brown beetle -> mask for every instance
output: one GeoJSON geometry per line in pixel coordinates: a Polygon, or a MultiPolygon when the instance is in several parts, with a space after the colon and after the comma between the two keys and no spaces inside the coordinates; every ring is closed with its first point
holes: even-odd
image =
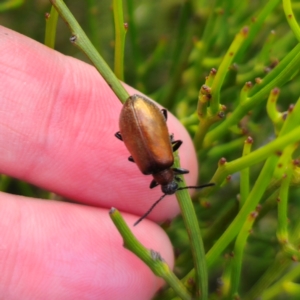
{"type": "Polygon", "coordinates": [[[165,109],[161,110],[151,101],[139,95],[133,95],[127,99],[122,109],[119,120],[119,125],[120,131],[115,134],[116,137],[124,142],[131,155],[128,160],[136,163],[141,172],[146,175],[152,175],[153,179],[150,185],[150,189],[161,184],[161,189],[164,194],[161,198],[156,201],[151,207],[134,225],[136,225],[149,214],[156,205],[167,195],[174,194],[176,191],[189,188],[201,188],[215,184],[211,183],[200,186],[183,187],[179,188],[177,183],[182,180],[176,175],[189,173],[188,170],[180,168],[171,168],[174,162],[173,152],[177,150],[183,142],[179,140],[174,141],[172,135],[169,135],[168,129],[166,124],[167,112],[165,109]]]}

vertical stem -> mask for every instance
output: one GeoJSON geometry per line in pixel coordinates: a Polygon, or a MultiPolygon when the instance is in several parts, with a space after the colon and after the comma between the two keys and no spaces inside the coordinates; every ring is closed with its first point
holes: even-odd
{"type": "MultiPolygon", "coordinates": [[[[190,243],[194,264],[195,269],[196,285],[196,299],[207,300],[208,298],[208,278],[206,260],[204,247],[201,233],[200,228],[195,210],[187,189],[176,192],[176,196],[181,210],[181,212],[188,235],[190,243]]],[[[178,167],[179,165],[179,158],[177,153],[175,153],[175,166],[178,167]]],[[[186,185],[183,177],[183,185],[186,186],[186,185]]]]}
{"type": "Polygon", "coordinates": [[[44,44],[50,48],[54,49],[55,45],[56,33],[58,17],[58,13],[54,7],[53,5],[51,8],[50,15],[48,16],[46,16],[46,22],[45,39],[44,44]]]}
{"type": "Polygon", "coordinates": [[[114,74],[105,61],[97,51],[88,38],[72,14],[68,8],[62,0],[49,0],[67,24],[70,29],[72,33],[71,42],[79,48],[82,52],[86,54],[91,61],[113,91],[123,104],[128,98],[129,94],[128,93],[114,74]]]}
{"type": "Polygon", "coordinates": [[[282,2],[285,14],[288,22],[294,34],[298,41],[300,41],[300,28],[298,24],[292,9],[291,1],[289,0],[283,0],[282,2]]]}
{"type": "Polygon", "coordinates": [[[124,56],[125,42],[126,30],[123,17],[123,1],[121,0],[113,0],[113,12],[114,16],[115,32],[115,49],[114,72],[117,77],[121,80],[124,80],[124,56]]]}
{"type": "Polygon", "coordinates": [[[196,299],[206,300],[208,296],[208,278],[204,247],[200,229],[197,217],[194,208],[192,201],[187,190],[183,190],[176,193],[178,201],[181,211],[185,226],[189,237],[191,249],[193,257],[195,270],[196,274],[196,299]]]}

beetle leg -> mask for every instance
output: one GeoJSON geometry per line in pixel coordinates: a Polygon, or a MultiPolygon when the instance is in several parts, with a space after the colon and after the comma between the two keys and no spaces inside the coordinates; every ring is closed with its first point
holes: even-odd
{"type": "Polygon", "coordinates": [[[153,179],[150,184],[150,189],[151,189],[159,185],[154,179],[153,179]]]}
{"type": "Polygon", "coordinates": [[[119,131],[115,133],[115,138],[116,136],[119,140],[123,141],[120,131],[119,131]]]}
{"type": "Polygon", "coordinates": [[[167,120],[167,110],[165,109],[161,109],[161,111],[165,119],[166,122],[167,120]]]}
{"type": "Polygon", "coordinates": [[[130,162],[135,162],[132,156],[129,156],[128,159],[130,162]]]}
{"type": "Polygon", "coordinates": [[[182,182],[183,181],[180,177],[176,176],[174,176],[174,179],[178,182],[182,182]]]}
{"type": "Polygon", "coordinates": [[[174,173],[177,174],[188,174],[189,172],[190,171],[182,168],[173,168],[174,173]]]}
{"type": "Polygon", "coordinates": [[[173,152],[174,152],[179,149],[179,148],[182,144],[182,141],[180,140],[176,140],[178,141],[173,141],[171,142],[173,146],[173,152]]]}

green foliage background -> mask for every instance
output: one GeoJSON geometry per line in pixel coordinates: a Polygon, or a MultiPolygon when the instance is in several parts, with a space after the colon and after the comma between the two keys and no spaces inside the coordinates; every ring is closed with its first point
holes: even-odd
{"type": "MultiPolygon", "coordinates": [[[[174,113],[186,127],[194,139],[201,166],[200,182],[216,181],[217,187],[212,191],[204,191],[195,198],[195,207],[200,225],[208,264],[209,288],[209,299],[263,299],[300,299],[299,236],[299,190],[298,145],[294,143],[300,141],[300,128],[297,102],[300,90],[299,79],[299,28],[289,24],[283,7],[290,1],[221,1],[156,1],[146,0],[140,1],[126,0],[124,4],[124,21],[130,23],[126,38],[124,66],[125,82],[151,97],[174,113]],[[222,116],[227,113],[227,119],[245,104],[250,106],[240,118],[234,115],[232,125],[225,127],[222,116]],[[240,40],[236,42],[232,62],[226,54],[240,32],[240,40]],[[205,84],[212,89],[209,93],[212,105],[201,88],[205,84]],[[212,68],[216,68],[220,72],[206,79],[212,68]],[[243,143],[249,135],[254,140],[251,151],[251,143],[243,143]],[[288,133],[293,133],[289,142],[281,142],[288,133]],[[246,152],[253,154],[251,161],[246,161],[246,152]],[[278,141],[278,146],[271,148],[271,140],[278,141]],[[294,110],[287,112],[291,104],[295,104],[294,110]],[[223,156],[229,163],[219,163],[223,156]],[[223,75],[219,82],[215,80],[219,74],[223,75]],[[199,106],[198,99],[203,100],[205,104],[199,106]],[[266,153],[255,152],[259,149],[265,149],[266,153]],[[245,85],[250,80],[254,86],[245,85]],[[259,101],[250,102],[255,96],[259,101]],[[222,68],[227,60],[229,66],[222,68]],[[224,113],[221,104],[227,108],[224,113]],[[278,87],[281,93],[273,90],[278,87]],[[246,25],[249,31],[243,31],[246,25]]],[[[102,56],[113,69],[114,65],[114,24],[111,1],[89,1],[66,1],[68,7],[102,56]]],[[[14,5],[0,7],[0,23],[23,34],[43,43],[45,36],[45,13],[50,11],[49,1],[3,1],[14,5]]],[[[175,272],[179,279],[190,273],[187,278],[194,278],[190,271],[193,267],[189,238],[184,227],[183,218],[179,217],[171,223],[163,225],[171,238],[177,255],[175,272]]],[[[70,31],[60,19],[55,49],[63,53],[90,62],[79,49],[69,43],[70,31]]],[[[1,182],[2,190],[29,196],[50,198],[46,192],[19,181],[3,176],[1,182]]],[[[296,20],[300,18],[300,5],[295,0],[291,7],[296,20]]],[[[170,299],[175,295],[169,291],[162,291],[156,298],[170,299]]],[[[191,293],[195,293],[193,285],[184,281],[185,286],[191,293]]]]}

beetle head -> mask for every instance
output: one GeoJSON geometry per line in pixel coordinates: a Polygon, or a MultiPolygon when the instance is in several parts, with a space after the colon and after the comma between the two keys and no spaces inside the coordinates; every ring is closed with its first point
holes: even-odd
{"type": "Polygon", "coordinates": [[[175,193],[176,192],[178,188],[178,185],[174,180],[169,183],[165,185],[161,185],[161,189],[163,193],[167,195],[171,195],[175,193]]]}

